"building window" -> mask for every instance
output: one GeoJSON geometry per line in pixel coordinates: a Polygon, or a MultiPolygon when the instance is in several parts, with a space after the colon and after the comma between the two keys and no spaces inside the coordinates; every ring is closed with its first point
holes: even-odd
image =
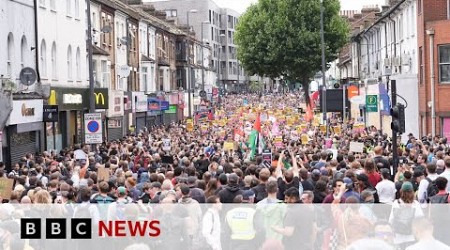
{"type": "Polygon", "coordinates": [[[174,9],[170,10],[166,10],[165,13],[166,11],[166,17],[177,17],[177,10],[173,10],[174,9]]]}
{"type": "Polygon", "coordinates": [[[142,92],[144,89],[147,93],[148,89],[148,68],[146,67],[142,67],[142,83],[140,91],[141,90],[142,92]]]}
{"type": "Polygon", "coordinates": [[[56,46],[55,42],[53,42],[51,51],[51,55],[52,71],[52,79],[57,79],[57,69],[56,52],[56,46]]]}
{"type": "Polygon", "coordinates": [[[77,80],[81,80],[81,73],[80,56],[80,50],[78,46],[76,53],[76,78],[77,80]]]}
{"type": "Polygon", "coordinates": [[[420,66],[419,73],[419,83],[422,84],[423,84],[424,80],[424,72],[423,55],[423,48],[421,47],[419,47],[419,68],[420,66]]]}
{"type": "Polygon", "coordinates": [[[40,50],[40,72],[43,78],[46,78],[47,74],[47,70],[46,49],[46,45],[45,40],[42,40],[40,50]]]}
{"type": "Polygon", "coordinates": [[[417,2],[418,10],[418,14],[421,14],[422,12],[422,0],[418,0],[417,2]]]}
{"type": "Polygon", "coordinates": [[[448,45],[443,45],[439,46],[439,78],[441,83],[450,83],[450,44],[448,45]]]}
{"type": "Polygon", "coordinates": [[[109,76],[110,74],[108,69],[107,62],[106,60],[102,60],[101,63],[102,79],[102,87],[109,87],[109,76]]]}
{"type": "Polygon", "coordinates": [[[71,7],[72,0],[66,0],[66,15],[70,17],[72,16],[72,12],[71,7]]]}
{"type": "Polygon", "coordinates": [[[450,0],[447,0],[447,19],[450,19],[450,0]]]}
{"type": "Polygon", "coordinates": [[[21,68],[24,68],[25,67],[25,63],[27,60],[26,61],[27,53],[27,47],[28,47],[26,38],[27,37],[23,36],[21,42],[21,68]]]}
{"type": "Polygon", "coordinates": [[[79,18],[79,13],[80,15],[79,10],[80,12],[79,6],[80,8],[79,4],[79,0],[74,0],[74,8],[75,6],[74,11],[75,11],[74,15],[75,13],[75,18],[79,18]]]}
{"type": "Polygon", "coordinates": [[[67,53],[67,77],[70,81],[72,78],[72,50],[70,45],[69,45],[67,53]]]}
{"type": "Polygon", "coordinates": [[[7,70],[6,72],[8,77],[12,77],[13,65],[14,58],[13,55],[14,47],[14,43],[13,34],[11,33],[9,33],[7,40],[7,70]]]}

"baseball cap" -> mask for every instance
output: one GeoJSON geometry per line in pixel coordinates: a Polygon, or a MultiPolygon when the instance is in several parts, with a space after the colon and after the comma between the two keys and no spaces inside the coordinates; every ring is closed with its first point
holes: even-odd
{"type": "Polygon", "coordinates": [[[251,190],[245,190],[242,195],[243,195],[243,199],[246,200],[248,200],[252,198],[255,198],[255,193],[251,190]]]}
{"type": "Polygon", "coordinates": [[[404,191],[413,191],[413,187],[412,183],[408,182],[404,182],[401,187],[401,190],[404,191]]]}
{"type": "Polygon", "coordinates": [[[120,195],[121,194],[126,194],[126,188],[122,186],[118,187],[117,189],[120,195]]]}
{"type": "Polygon", "coordinates": [[[369,180],[367,175],[365,174],[359,174],[358,176],[357,174],[357,178],[360,182],[361,181],[365,182],[369,180]]]}
{"type": "Polygon", "coordinates": [[[353,185],[353,181],[348,177],[344,177],[343,180],[343,182],[347,185],[353,185]]]}

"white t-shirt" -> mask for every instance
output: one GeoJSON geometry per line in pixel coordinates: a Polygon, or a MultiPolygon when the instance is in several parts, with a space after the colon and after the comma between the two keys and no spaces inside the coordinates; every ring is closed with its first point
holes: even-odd
{"type": "Polygon", "coordinates": [[[408,250],[420,250],[424,249],[443,250],[450,250],[450,247],[439,241],[435,239],[431,240],[422,240],[417,243],[410,246],[405,249],[408,250]]]}
{"type": "Polygon", "coordinates": [[[396,190],[395,185],[395,183],[389,180],[383,180],[377,184],[376,187],[377,192],[379,197],[380,203],[388,204],[392,204],[392,203],[395,199],[396,190]]]}
{"type": "MultiPolygon", "coordinates": [[[[450,169],[446,169],[443,173],[440,174],[441,177],[445,177],[448,181],[450,184],[450,169]]],[[[450,193],[450,186],[447,182],[447,192],[450,193]]]]}

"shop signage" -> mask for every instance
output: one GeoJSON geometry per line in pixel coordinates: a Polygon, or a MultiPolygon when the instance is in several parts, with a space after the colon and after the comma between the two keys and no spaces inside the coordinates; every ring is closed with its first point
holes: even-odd
{"type": "Polygon", "coordinates": [[[124,114],[124,98],[123,91],[118,91],[110,90],[109,93],[109,105],[107,113],[108,118],[109,117],[122,117],[124,114]]]}
{"type": "Polygon", "coordinates": [[[44,105],[43,108],[43,121],[46,122],[58,122],[58,106],[56,105],[44,105]]]}
{"type": "Polygon", "coordinates": [[[82,104],[83,102],[83,96],[80,94],[63,94],[63,104],[82,104]]]}
{"type": "Polygon", "coordinates": [[[177,112],[177,105],[170,105],[168,110],[165,111],[166,114],[176,114],[177,112]]]}
{"type": "Polygon", "coordinates": [[[131,102],[132,104],[132,108],[133,112],[146,112],[147,110],[147,96],[142,92],[132,92],[132,98],[131,102]]]}
{"type": "Polygon", "coordinates": [[[29,123],[36,122],[43,122],[43,100],[42,99],[38,100],[13,100],[13,109],[10,116],[8,125],[29,123]]]}
{"type": "Polygon", "coordinates": [[[148,110],[151,111],[160,111],[161,109],[161,101],[157,99],[153,98],[148,98],[148,110]]]}
{"type": "MultiPolygon", "coordinates": [[[[95,102],[95,108],[98,109],[108,109],[108,103],[109,105],[108,96],[108,89],[106,88],[98,88],[94,90],[95,102]]],[[[88,94],[87,96],[89,96],[88,94]]]]}
{"type": "Polygon", "coordinates": [[[169,109],[169,102],[167,101],[161,101],[160,106],[161,110],[164,111],[169,109]]]}
{"type": "Polygon", "coordinates": [[[103,138],[102,119],[101,113],[86,113],[88,114],[84,114],[85,130],[85,143],[90,144],[100,144],[103,142],[103,138]]]}
{"type": "Polygon", "coordinates": [[[378,112],[378,96],[376,95],[366,95],[366,111],[369,112],[378,112]]]}

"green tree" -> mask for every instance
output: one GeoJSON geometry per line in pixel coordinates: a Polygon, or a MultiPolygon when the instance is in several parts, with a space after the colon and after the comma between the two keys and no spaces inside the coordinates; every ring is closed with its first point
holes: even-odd
{"type": "MultiPolygon", "coordinates": [[[[238,58],[246,71],[251,74],[256,74],[273,78],[281,76],[301,83],[306,94],[309,88],[309,81],[321,68],[320,10],[321,6],[320,0],[259,0],[257,4],[251,5],[241,17],[237,27],[235,39],[238,46],[238,58]]],[[[324,0],[324,31],[326,55],[326,60],[330,62],[336,59],[339,51],[348,41],[349,28],[347,22],[339,15],[340,7],[339,0],[324,0]]]]}

